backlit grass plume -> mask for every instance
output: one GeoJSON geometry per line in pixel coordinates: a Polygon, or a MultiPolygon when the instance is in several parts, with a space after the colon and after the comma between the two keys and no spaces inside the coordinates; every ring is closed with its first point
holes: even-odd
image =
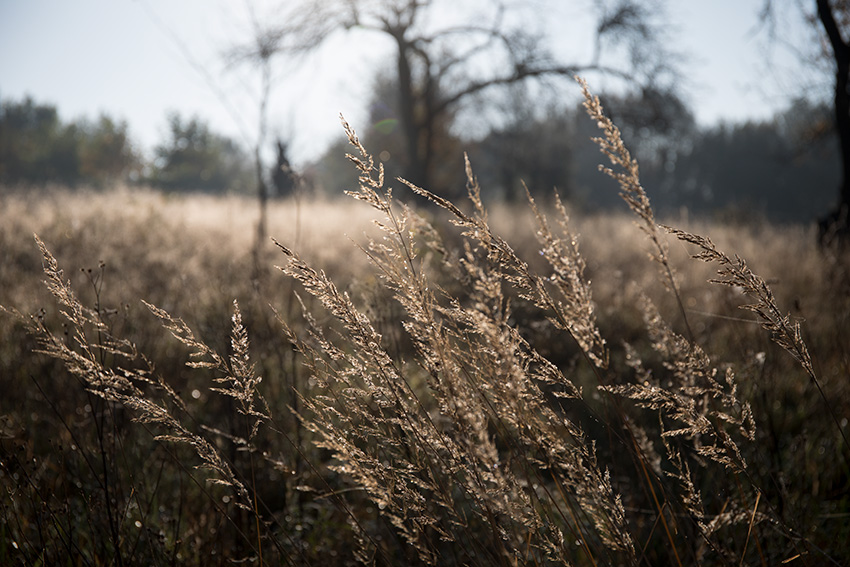
{"type": "MultiPolygon", "coordinates": [[[[800,322],[781,311],[767,280],[718,249],[711,239],[658,223],[635,160],[598,100],[581,81],[587,113],[602,130],[596,142],[610,163],[602,171],[615,179],[650,248],[651,261],[634,252],[625,262],[653,266],[641,284],[604,281],[605,267],[585,256],[612,235],[597,232],[580,237],[566,201],[528,198],[527,237],[518,244],[491,217],[469,159],[465,159],[467,203],[457,203],[404,180],[391,180],[343,119],[359,181],[345,193],[375,215],[373,231],[355,246],[361,265],[320,237],[321,253],[300,250],[280,237],[281,267],[275,278],[252,281],[246,266],[230,262],[219,275],[198,259],[196,281],[244,280],[238,300],[211,300],[215,317],[178,313],[168,295],[149,298],[119,326],[96,281],[94,307],[85,306],[43,240],[37,239],[48,289],[64,320],[58,324],[44,311],[30,318],[13,312],[49,358],[62,364],[32,380],[51,410],[61,443],[56,459],[32,438],[3,453],[0,563],[46,564],[68,555],[72,564],[174,564],[399,565],[758,565],[846,563],[850,558],[835,536],[847,532],[847,461],[841,382],[822,380],[800,322]],[[764,341],[755,322],[720,315],[692,325],[697,314],[728,308],[737,296],[713,296],[689,272],[702,264],[678,259],[666,240],[674,237],[697,248],[696,258],[720,266],[715,282],[743,293],[768,336],[764,341]],[[42,386],[65,373],[88,398],[68,409],[42,386]],[[395,199],[392,185],[432,204],[421,210],[395,199]],[[787,366],[769,355],[767,338],[793,355],[787,366]],[[158,328],[137,341],[123,336],[143,327],[148,318],[158,328]],[[815,391],[832,414],[825,422],[815,410],[815,391]],[[808,401],[797,414],[787,401],[805,396],[808,401]],[[74,526],[73,516],[83,510],[87,525],[74,526]],[[81,436],[86,423],[96,431],[87,442],[81,436]],[[76,480],[66,486],[57,470],[76,480]],[[698,311],[698,298],[714,302],[698,311]]],[[[17,440],[21,431],[0,422],[4,437],[17,440]]]]}

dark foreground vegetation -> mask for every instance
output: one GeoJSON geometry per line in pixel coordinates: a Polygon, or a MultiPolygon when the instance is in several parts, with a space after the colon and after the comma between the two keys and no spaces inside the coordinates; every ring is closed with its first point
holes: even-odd
{"type": "Polygon", "coordinates": [[[558,199],[537,198],[523,212],[498,206],[487,212],[472,165],[466,163],[468,199],[454,203],[407,183],[390,181],[347,126],[360,186],[349,194],[359,203],[279,202],[269,211],[269,232],[279,243],[252,255],[252,204],[236,198],[169,197],[143,192],[97,195],[57,192],[50,203],[21,195],[7,198],[0,225],[0,490],[0,565],[222,565],[236,563],[298,565],[539,565],[847,565],[850,524],[850,336],[850,266],[840,250],[817,247],[813,229],[757,223],[685,225],[686,219],[657,220],[630,156],[594,98],[587,95],[587,109],[604,133],[600,143],[631,213],[571,217],[558,199]],[[437,206],[419,210],[399,205],[394,196],[404,192],[437,206]]]}

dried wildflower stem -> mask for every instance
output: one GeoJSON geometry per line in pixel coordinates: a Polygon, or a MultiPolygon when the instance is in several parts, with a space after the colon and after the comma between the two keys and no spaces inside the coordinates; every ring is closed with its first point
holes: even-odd
{"type": "Polygon", "coordinates": [[[747,535],[741,555],[739,566],[743,566],[747,549],[748,544],[751,537],[761,495],[760,491],[756,494],[756,499],[751,516],[748,528],[747,535]]]}

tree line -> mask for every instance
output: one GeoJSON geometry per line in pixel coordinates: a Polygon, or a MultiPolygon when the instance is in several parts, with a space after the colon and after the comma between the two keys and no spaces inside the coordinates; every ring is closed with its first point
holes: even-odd
{"type": "MultiPolygon", "coordinates": [[[[688,106],[656,93],[646,92],[639,95],[603,97],[603,101],[641,164],[641,178],[659,213],[677,214],[686,209],[690,214],[729,219],[755,216],[779,222],[811,222],[833,207],[842,164],[829,106],[802,99],[793,100],[786,109],[766,120],[699,126],[688,106]],[[664,113],[653,110],[663,103],[664,113]]],[[[459,198],[465,191],[463,152],[468,154],[485,199],[493,201],[522,202],[528,190],[536,199],[549,199],[555,191],[577,209],[598,210],[621,206],[616,185],[598,172],[602,157],[590,138],[598,135],[598,129],[579,106],[549,104],[543,111],[534,108],[531,97],[519,96],[500,125],[475,138],[448,133],[437,149],[443,157],[432,166],[432,190],[450,198],[459,198]]],[[[405,175],[407,155],[404,150],[404,136],[384,95],[393,89],[377,88],[368,127],[357,129],[364,143],[383,164],[388,178],[405,175]]],[[[357,174],[345,158],[347,140],[339,139],[310,169],[315,185],[331,195],[356,187],[357,174]]]]}
{"type": "MultiPolygon", "coordinates": [[[[686,105],[673,112],[674,102],[649,91],[640,96],[611,96],[602,98],[640,159],[645,185],[659,210],[670,212],[686,209],[695,214],[730,215],[759,214],[770,220],[808,222],[830,208],[841,171],[837,142],[828,107],[799,98],[770,120],[699,127],[686,105]],[[660,103],[666,107],[663,114],[651,110],[660,103]]],[[[147,185],[171,192],[200,191],[216,194],[253,192],[255,181],[253,158],[237,142],[212,130],[202,118],[168,114],[166,137],[154,148],[152,159],[145,160],[131,139],[126,123],[102,114],[97,120],[62,121],[56,108],[27,99],[3,102],[0,117],[0,184],[37,186],[52,183],[73,187],[84,185],[102,187],[119,182],[147,185]]],[[[487,199],[513,201],[524,199],[526,188],[538,198],[546,198],[555,190],[579,208],[600,209],[618,204],[616,192],[596,170],[599,154],[589,140],[595,128],[578,108],[550,105],[543,113],[522,102],[528,98],[519,95],[500,125],[473,139],[445,132],[437,147],[441,159],[432,166],[433,188],[452,198],[463,192],[462,154],[468,152],[487,199]]],[[[275,196],[291,195],[299,181],[331,196],[356,186],[356,173],[345,158],[347,141],[341,139],[296,177],[287,158],[287,143],[276,140],[277,163],[270,165],[268,179],[275,196]]],[[[393,87],[377,84],[371,106],[370,126],[360,129],[364,142],[383,162],[389,176],[403,176],[407,168],[404,136],[399,127],[392,99],[393,87]]]]}
{"type": "Polygon", "coordinates": [[[214,132],[200,117],[185,118],[174,112],[167,116],[167,136],[153,150],[153,157],[147,160],[129,135],[127,123],[103,114],[93,121],[86,119],[63,121],[56,107],[27,97],[19,101],[7,99],[0,106],[0,186],[39,186],[57,184],[72,187],[86,186],[103,188],[119,183],[144,184],[170,191],[200,191],[212,193],[247,192],[252,188],[252,174],[245,151],[232,139],[214,132]]]}
{"type": "MultiPolygon", "coordinates": [[[[274,80],[272,60],[311,52],[333,35],[355,29],[391,40],[393,57],[373,82],[370,127],[357,129],[392,177],[399,176],[452,199],[464,192],[461,152],[468,151],[491,197],[513,201],[523,198],[526,188],[534,194],[548,194],[555,188],[575,204],[598,208],[616,200],[616,192],[596,189],[602,181],[594,168],[600,157],[587,148],[593,127],[581,122],[583,114],[560,103],[575,73],[602,75],[614,81],[604,103],[640,159],[644,178],[658,207],[700,212],[746,210],[785,220],[810,220],[830,208],[828,193],[840,186],[840,201],[831,218],[846,216],[848,152],[844,76],[845,44],[830,31],[847,25],[850,3],[816,1],[817,12],[803,12],[814,35],[811,44],[824,46],[827,37],[833,50],[819,49],[817,58],[837,65],[836,98],[830,108],[800,99],[785,113],[763,122],[698,128],[677,87],[681,74],[669,45],[663,41],[665,21],[653,3],[642,0],[594,0],[593,48],[589,57],[572,60],[554,56],[542,38],[539,12],[496,0],[456,14],[453,21],[433,20],[436,3],[403,0],[394,3],[356,1],[294,4],[291,10],[262,15],[251,10],[251,36],[228,51],[229,62],[253,66],[261,74],[257,137],[249,150],[211,130],[201,119],[169,115],[167,137],[154,150],[152,159],[145,160],[128,139],[126,124],[102,115],[98,121],[60,122],[55,108],[28,100],[4,102],[0,119],[0,184],[103,184],[128,179],[170,191],[257,192],[263,219],[268,196],[290,194],[309,185],[332,194],[356,185],[352,168],[345,162],[345,140],[340,140],[316,163],[294,173],[287,157],[287,140],[268,141],[268,105],[274,80]],[[273,165],[262,158],[275,145],[278,158],[273,165]]],[[[764,0],[764,14],[771,15],[782,3],[764,0]]]]}
{"type": "MultiPolygon", "coordinates": [[[[749,135],[769,144],[755,153],[744,173],[756,184],[747,186],[750,192],[763,190],[775,169],[765,165],[771,159],[800,160],[801,150],[780,133],[771,139],[771,126],[721,132],[701,140],[680,138],[689,113],[679,98],[678,84],[689,64],[680,61],[665,32],[668,27],[662,3],[646,0],[595,0],[588,3],[591,50],[566,56],[556,56],[547,42],[544,21],[558,20],[556,5],[543,2],[522,4],[497,0],[471,5],[466,13],[456,2],[442,7],[456,18],[434,18],[439,2],[404,0],[389,2],[358,0],[289,3],[290,10],[253,26],[253,58],[267,78],[271,56],[282,54],[293,55],[312,51],[336,34],[358,30],[382,37],[394,47],[390,73],[395,115],[376,122],[396,137],[395,152],[384,150],[382,154],[395,157],[405,179],[438,192],[448,189],[441,178],[447,162],[443,157],[458,129],[458,117],[471,112],[481,122],[487,122],[494,95],[507,95],[535,84],[538,92],[563,78],[589,74],[620,82],[630,99],[650,104],[626,106],[637,120],[649,124],[635,130],[642,137],[648,133],[655,151],[667,145],[666,156],[685,158],[680,169],[676,160],[664,159],[662,173],[667,184],[700,184],[692,174],[683,180],[669,173],[698,170],[711,181],[676,193],[682,203],[718,207],[726,196],[740,196],[715,168],[694,166],[717,145],[734,145],[749,135]]],[[[806,44],[790,47],[800,59],[835,76],[827,90],[833,92],[829,122],[839,147],[838,197],[818,219],[821,242],[850,235],[850,43],[845,39],[850,22],[850,3],[846,0],[818,0],[802,2],[763,0],[759,17],[775,44],[785,44],[779,12],[791,12],[793,20],[804,23],[806,44]]],[[[506,161],[496,161],[493,168],[505,186],[505,197],[516,195],[513,166],[535,165],[527,170],[534,181],[565,174],[567,166],[562,159],[552,171],[545,168],[552,163],[540,153],[558,152],[562,137],[554,145],[525,146],[526,139],[540,140],[539,132],[508,124],[515,132],[501,132],[503,125],[490,129],[493,149],[510,143],[506,161]]],[[[814,179],[792,180],[789,172],[772,194],[752,200],[748,207],[772,213],[785,187],[796,186],[797,194],[782,208],[782,216],[803,214],[795,204],[820,206],[821,187],[814,179]]],[[[263,203],[263,184],[260,178],[259,193],[263,203]]],[[[541,118],[533,110],[526,118],[541,118]]],[[[270,84],[263,80],[265,95],[270,84]]]]}
{"type": "Polygon", "coordinates": [[[62,122],[55,106],[37,103],[30,96],[20,101],[5,100],[0,111],[0,183],[5,185],[18,184],[38,185],[52,182],[73,186],[85,183],[100,185],[139,176],[141,161],[129,138],[126,123],[102,115],[95,121],[82,120],[62,122]]]}

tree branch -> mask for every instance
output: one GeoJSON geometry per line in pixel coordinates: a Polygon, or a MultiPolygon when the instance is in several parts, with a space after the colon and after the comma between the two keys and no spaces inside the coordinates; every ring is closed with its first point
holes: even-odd
{"type": "Polygon", "coordinates": [[[565,66],[528,67],[519,63],[512,74],[479,81],[474,81],[464,88],[445,98],[435,106],[435,113],[444,111],[465,97],[494,86],[512,84],[528,78],[538,77],[546,75],[558,75],[570,77],[590,71],[596,71],[618,77],[631,82],[636,80],[632,73],[613,68],[594,64],[565,66]]]}
{"type": "Polygon", "coordinates": [[[850,56],[850,48],[841,35],[839,27],[835,19],[829,0],[817,0],[817,6],[818,16],[828,37],[836,58],[838,61],[847,60],[850,56]]]}

